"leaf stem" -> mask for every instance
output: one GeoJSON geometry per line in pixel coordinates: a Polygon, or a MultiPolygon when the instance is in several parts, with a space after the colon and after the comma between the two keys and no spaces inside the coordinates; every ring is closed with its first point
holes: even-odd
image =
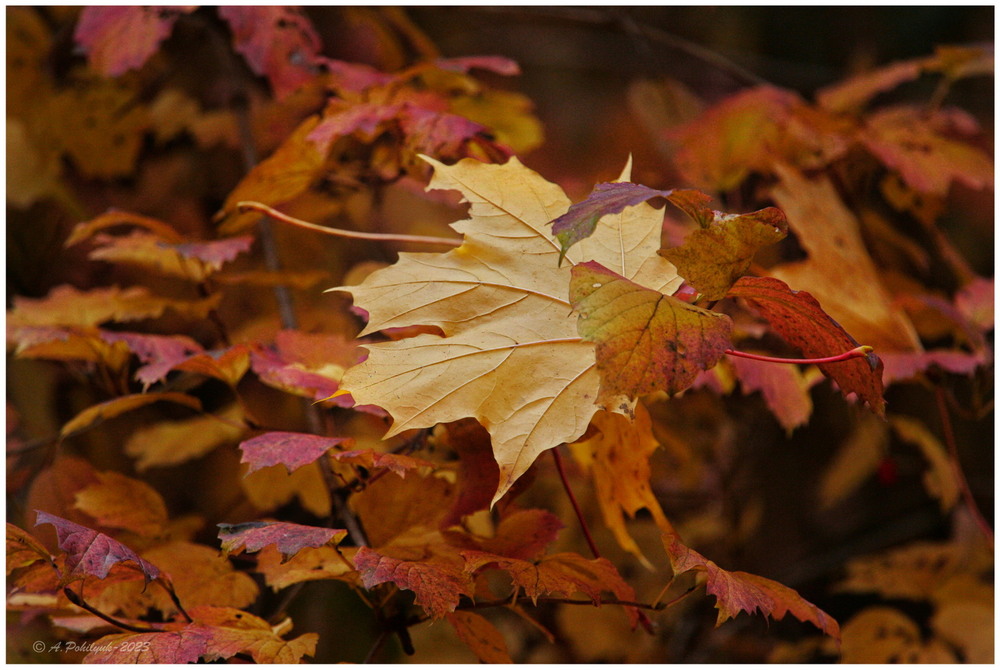
{"type": "Polygon", "coordinates": [[[794,359],[790,358],[774,357],[755,354],[729,349],[725,350],[724,353],[733,356],[740,357],[765,362],[789,364],[824,364],[838,362],[858,358],[865,358],[874,348],[866,344],[845,352],[834,356],[819,358],[794,359]]]}
{"type": "Polygon", "coordinates": [[[952,471],[963,497],[964,501],[976,524],[984,535],[992,549],[994,545],[994,533],[989,523],[984,517],[975,500],[967,479],[964,474],[959,459],[957,444],[947,406],[946,397],[942,388],[938,386],[935,391],[937,405],[940,417],[942,433],[950,455],[949,459],[952,471]]]}
{"type": "Polygon", "coordinates": [[[592,536],[578,503],[568,481],[561,456],[557,447],[550,450],[552,454],[558,474],[579,522],[587,543],[595,559],[602,557],[592,536]]]}
{"type": "Polygon", "coordinates": [[[462,240],[450,238],[427,236],[351,231],[323,226],[302,220],[283,213],[259,202],[253,201],[240,201],[236,206],[238,211],[243,212],[250,210],[261,212],[276,220],[316,232],[346,238],[437,245],[456,247],[461,246],[462,240]]]}

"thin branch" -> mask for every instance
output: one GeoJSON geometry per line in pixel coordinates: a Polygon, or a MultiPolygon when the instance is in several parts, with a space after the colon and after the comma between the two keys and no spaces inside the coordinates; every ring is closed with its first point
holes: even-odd
{"type": "Polygon", "coordinates": [[[453,247],[461,246],[462,241],[452,238],[384,233],[371,233],[345,230],[323,226],[302,220],[283,213],[262,203],[253,201],[242,201],[237,204],[237,211],[244,212],[250,210],[262,213],[276,220],[315,232],[346,238],[437,245],[453,247]]]}
{"type": "Polygon", "coordinates": [[[120,629],[136,633],[159,633],[164,631],[157,629],[138,626],[126,623],[104,613],[92,606],[83,599],[82,595],[76,593],[67,586],[63,588],[63,592],[71,603],[85,610],[91,614],[120,629]]]}
{"type": "Polygon", "coordinates": [[[171,600],[180,613],[189,623],[193,623],[193,618],[189,615],[181,603],[172,583],[165,575],[161,575],[159,579],[156,580],[164,589],[168,594],[171,600]]]}
{"type": "Polygon", "coordinates": [[[874,348],[865,344],[849,351],[833,356],[820,358],[804,359],[797,359],[765,356],[729,349],[723,352],[728,355],[766,362],[789,364],[825,364],[866,357],[874,348]]]}
{"type": "Polygon", "coordinates": [[[966,506],[973,517],[976,524],[980,529],[988,541],[992,550],[994,543],[994,533],[989,523],[984,517],[975,500],[967,479],[963,472],[959,458],[957,443],[955,438],[945,395],[939,386],[935,391],[937,405],[940,417],[942,433],[950,455],[949,461],[956,481],[959,487],[966,506]]]}
{"type": "Polygon", "coordinates": [[[376,655],[384,646],[392,632],[388,630],[382,630],[362,662],[364,664],[368,664],[372,663],[376,655]]]}
{"type": "Polygon", "coordinates": [[[616,599],[616,598],[602,599],[598,602],[588,599],[576,599],[561,597],[547,597],[543,596],[533,599],[529,596],[519,596],[513,599],[509,597],[490,601],[478,601],[459,605],[457,609],[466,610],[508,606],[514,604],[535,604],[543,602],[576,605],[615,605],[647,610],[658,611],[662,610],[670,605],[662,603],[651,604],[634,601],[616,599]]]}
{"type": "Polygon", "coordinates": [[[552,454],[558,474],[576,515],[588,545],[595,558],[600,558],[601,555],[594,541],[581,510],[569,484],[565,471],[561,455],[557,447],[550,450],[552,454]]]}

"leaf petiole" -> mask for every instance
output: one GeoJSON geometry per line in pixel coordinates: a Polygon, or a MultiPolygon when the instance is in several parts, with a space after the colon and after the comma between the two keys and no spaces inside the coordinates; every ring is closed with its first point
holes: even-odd
{"type": "Polygon", "coordinates": [[[723,353],[733,356],[740,357],[765,362],[791,364],[824,364],[838,362],[858,358],[865,358],[874,348],[865,344],[843,353],[833,356],[820,358],[802,359],[796,359],[766,356],[728,349],[723,353]]]}

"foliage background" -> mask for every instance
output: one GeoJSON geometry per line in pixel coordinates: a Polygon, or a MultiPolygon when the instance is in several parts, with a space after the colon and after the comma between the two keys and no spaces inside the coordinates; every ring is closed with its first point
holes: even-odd
{"type": "MultiPolygon", "coordinates": [[[[521,63],[521,77],[485,77],[491,84],[525,93],[544,129],[545,143],[523,160],[579,200],[595,183],[615,177],[626,155],[635,155],[634,181],[660,189],[680,185],[680,178],[637,117],[629,89],[636,79],[672,76],[711,104],[755,82],[731,66],[809,98],[817,89],[874,66],[930,54],[937,45],[993,41],[993,7],[790,8],[414,7],[405,12],[444,56],[502,54],[521,63]],[[695,51],[702,49],[725,58],[729,65],[712,64],[695,51]]],[[[815,407],[810,424],[787,436],[757,397],[697,391],[656,407],[656,417],[670,429],[658,438],[683,441],[695,459],[688,472],[700,486],[679,484],[676,467],[661,451],[654,463],[654,487],[665,510],[718,564],[770,577],[798,590],[842,622],[885,598],[833,592],[847,560],[919,540],[945,541],[955,537],[963,513],[945,514],[921,481],[926,464],[919,451],[893,443],[877,472],[837,505],[825,511],[810,503],[842,444],[867,420],[823,384],[812,391],[815,407]]],[[[105,181],[71,173],[65,180],[72,195],[7,209],[7,296],[41,297],[63,282],[82,288],[149,278],[85,259],[82,251],[61,246],[72,225],[114,206],[166,220],[188,234],[211,237],[211,218],[244,173],[243,157],[230,147],[198,151],[185,142],[143,146],[141,164],[133,176],[105,181]]],[[[781,641],[807,644],[813,633],[805,624],[744,616],[715,630],[711,599],[696,599],[668,617],[664,635],[636,643],[622,634],[622,616],[611,608],[543,609],[541,620],[565,633],[554,646],[500,618],[515,660],[546,662],[609,661],[753,662],[767,660],[781,641]]],[[[93,392],[49,362],[7,358],[8,428],[24,441],[50,434],[82,408],[96,401],[93,392]]],[[[321,633],[315,661],[360,660],[372,643],[367,611],[340,584],[316,583],[305,588],[290,610],[297,630],[321,633]]],[[[329,56],[393,71],[408,63],[413,54],[388,37],[371,9],[307,8],[329,56]]],[[[174,514],[198,512],[212,521],[237,521],[252,510],[230,508],[233,484],[216,473],[234,464],[212,456],[146,477],[165,495],[174,514]]],[[[978,275],[993,276],[993,193],[953,189],[946,232],[978,275]]],[[[278,229],[278,242],[287,266],[327,271],[331,287],[362,257],[391,262],[391,253],[370,244],[330,245],[306,232],[278,229]]],[[[953,417],[964,470],[979,504],[993,522],[993,418],[991,413],[972,419],[953,417]]],[[[133,467],[115,446],[138,420],[126,427],[120,424],[76,438],[69,447],[101,470],[133,467]]],[[[60,77],[74,63],[70,34],[77,9],[36,10],[50,31],[54,46],[43,66],[60,77]]],[[[473,661],[473,657],[442,624],[416,632],[414,662],[473,661]]],[[[957,83],[948,100],[976,117],[992,138],[993,82],[977,77],[957,83]]],[[[216,55],[180,31],[163,48],[185,55],[185,68],[165,75],[180,83],[220,68],[216,55]]],[[[23,501],[32,473],[44,464],[44,455],[30,452],[8,463],[8,517],[25,527],[23,501]]],[[[527,494],[531,502],[555,510],[567,523],[559,547],[580,551],[583,544],[559,490],[541,483],[527,494]]],[[[933,395],[914,385],[897,385],[887,395],[889,407],[911,416],[936,417],[933,395]]],[[[224,319],[252,331],[259,314],[274,315],[271,296],[248,294],[227,305],[224,319]]],[[[600,529],[597,540],[639,592],[648,575],[600,529]]],[[[307,327],[323,324],[331,302],[304,291],[295,293],[307,327]]],[[[39,628],[9,628],[9,659],[14,660],[39,628]]],[[[892,603],[922,623],[930,617],[926,604],[897,600],[892,603]]],[[[411,202],[388,200],[383,210],[386,221],[406,218],[411,202]]],[[[890,95],[925,97],[931,92],[916,86],[890,95]]],[[[601,524],[594,499],[584,502],[597,527],[601,524]]],[[[428,232],[452,219],[442,210],[428,232]]],[[[578,494],[589,498],[587,483],[578,479],[578,494]]],[[[972,393],[962,381],[956,394],[972,393]]],[[[59,123],[78,123],[72,114],[59,123]]]]}

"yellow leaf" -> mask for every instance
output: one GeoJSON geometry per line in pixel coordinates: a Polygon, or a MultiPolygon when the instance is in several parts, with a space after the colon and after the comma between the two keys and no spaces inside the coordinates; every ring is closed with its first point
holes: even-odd
{"type": "MultiPolygon", "coordinates": [[[[593,344],[581,340],[568,298],[571,267],[590,258],[640,285],[670,294],[682,284],[671,264],[657,255],[663,214],[646,203],[602,218],[595,233],[572,248],[560,268],[558,242],[551,236],[548,223],[568,210],[570,201],[558,186],[548,182],[513,158],[506,165],[490,165],[467,159],[449,167],[427,158],[436,170],[430,188],[460,190],[471,207],[471,218],[451,226],[466,237],[461,247],[443,254],[401,253],[397,264],[371,274],[361,285],[336,289],[347,291],[370,316],[364,334],[388,328],[422,325],[439,327],[446,337],[424,334],[394,342],[367,345],[369,359],[345,372],[341,385],[360,403],[384,407],[395,420],[387,436],[472,416],[491,433],[494,454],[501,472],[495,503],[544,451],[582,436],[596,410],[600,383],[593,344]]],[[[615,412],[631,404],[623,397],[612,404],[615,412]]]]}
{"type": "Polygon", "coordinates": [[[137,459],[136,470],[143,471],[149,468],[173,465],[201,457],[222,444],[237,441],[246,430],[240,422],[244,419],[238,406],[232,405],[217,415],[199,416],[179,421],[165,421],[141,428],[133,433],[125,443],[125,453],[137,459]]]}
{"type": "Polygon", "coordinates": [[[947,450],[922,422],[900,415],[890,417],[890,425],[901,439],[917,446],[927,460],[929,468],[924,474],[923,480],[925,488],[930,495],[937,498],[944,512],[950,511],[958,501],[960,494],[958,485],[947,450]]]}
{"type": "Polygon", "coordinates": [[[153,536],[164,530],[168,520],[167,510],[163,499],[155,489],[146,483],[109,470],[109,472],[98,473],[99,483],[92,484],[76,494],[76,507],[94,518],[102,526],[129,530],[143,536],[153,536]]]}
{"type": "Polygon", "coordinates": [[[64,425],[60,431],[60,436],[64,438],[76,432],[81,431],[129,411],[159,401],[168,401],[184,405],[196,411],[201,410],[201,402],[196,398],[179,392],[162,392],[158,393],[134,394],[119,397],[112,400],[88,407],[64,425]]]}

